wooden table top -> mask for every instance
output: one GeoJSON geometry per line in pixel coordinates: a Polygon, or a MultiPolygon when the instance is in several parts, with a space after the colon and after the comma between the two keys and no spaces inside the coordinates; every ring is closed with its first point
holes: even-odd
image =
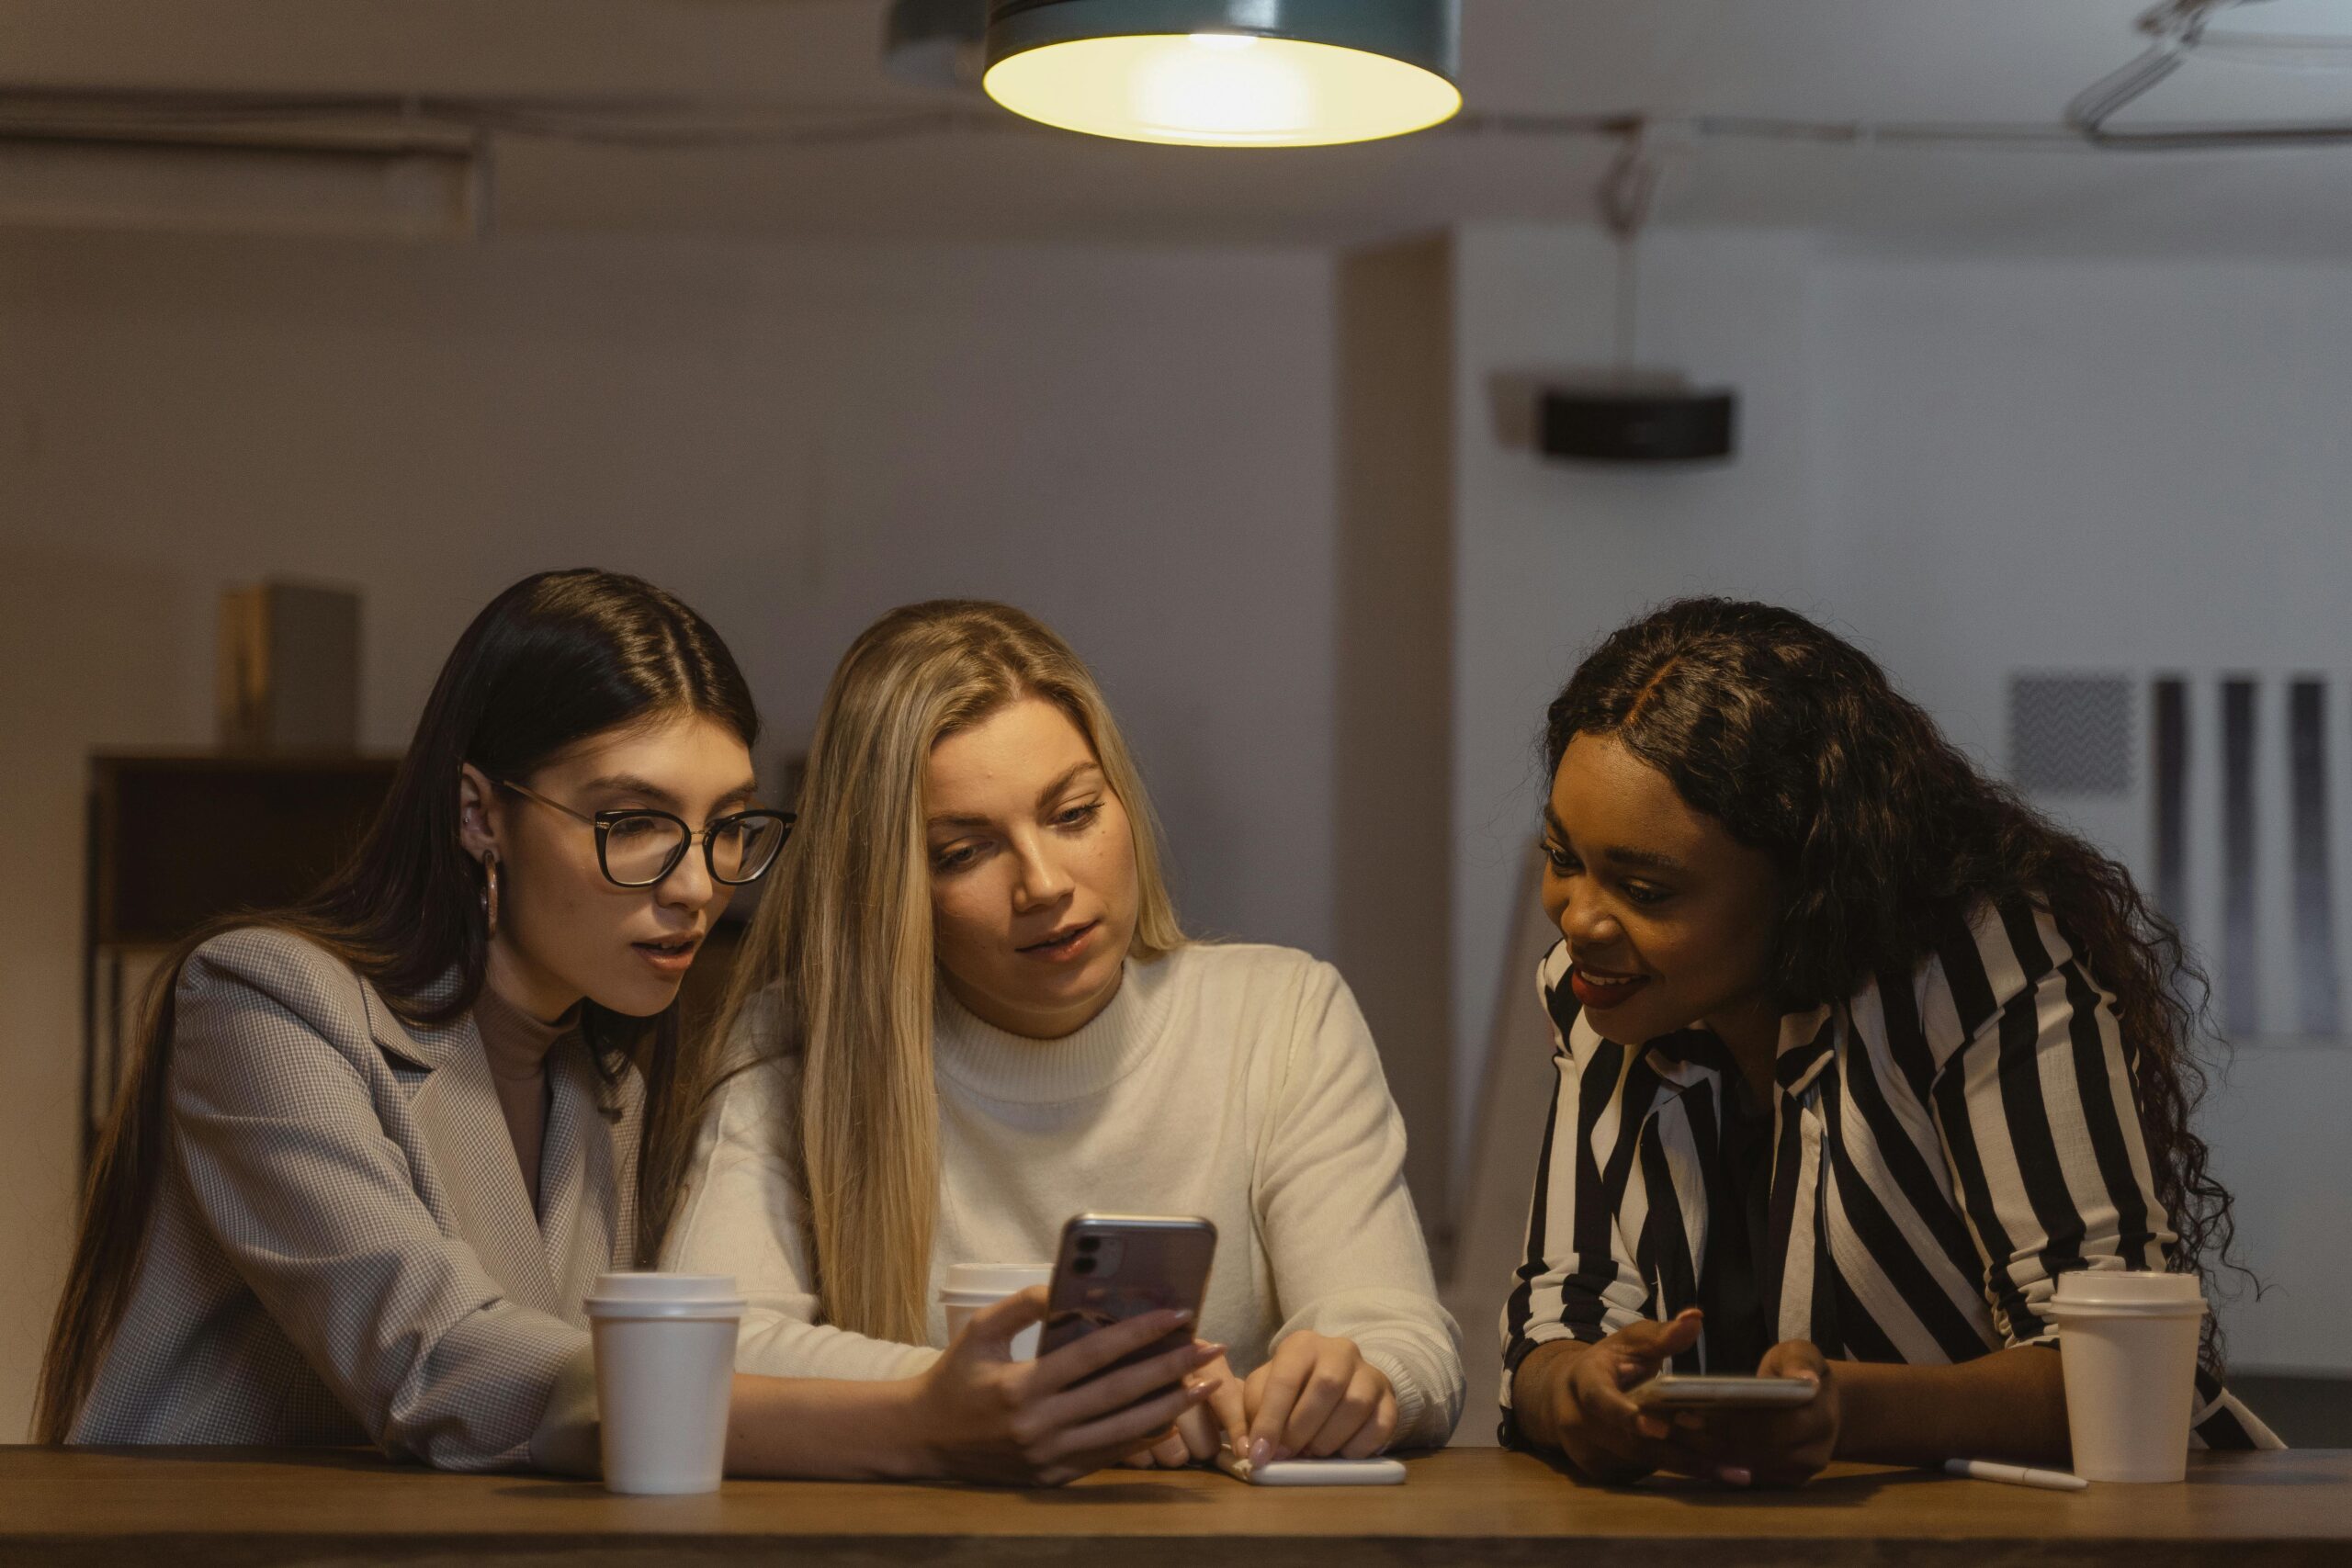
{"type": "Polygon", "coordinates": [[[221,1450],[0,1450],[0,1565],[163,1562],[174,1567],[337,1562],[601,1565],[686,1562],[1086,1564],[1088,1568],[1153,1568],[1159,1564],[1561,1564],[1579,1551],[1611,1568],[1663,1564],[1912,1565],[2226,1564],[2352,1563],[2352,1450],[2195,1457],[2186,1483],[2053,1493],[1907,1471],[1840,1465],[1801,1491],[1757,1495],[1681,1481],[1616,1489],[1589,1485],[1526,1455],[1466,1448],[1412,1461],[1403,1487],[1254,1490],[1215,1472],[1108,1472],[1056,1492],[734,1481],[717,1495],[625,1499],[589,1483],[524,1475],[444,1475],[349,1451],[221,1450]]]}

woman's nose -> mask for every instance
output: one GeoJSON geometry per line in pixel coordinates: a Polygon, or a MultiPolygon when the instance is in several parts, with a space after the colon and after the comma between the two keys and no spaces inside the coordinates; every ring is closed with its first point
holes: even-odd
{"type": "Polygon", "coordinates": [[[1590,948],[1616,941],[1623,931],[1603,900],[1594,895],[1589,878],[1579,878],[1571,886],[1558,922],[1563,934],[1577,945],[1590,948]]]}
{"type": "Polygon", "coordinates": [[[1018,873],[1013,889],[1016,908],[1024,910],[1050,904],[1067,895],[1073,881],[1053,854],[1043,844],[1035,842],[1016,848],[1018,873]]]}
{"type": "Polygon", "coordinates": [[[699,908],[711,901],[717,890],[700,844],[690,842],[684,854],[656,888],[657,898],[662,902],[680,908],[699,908]]]}

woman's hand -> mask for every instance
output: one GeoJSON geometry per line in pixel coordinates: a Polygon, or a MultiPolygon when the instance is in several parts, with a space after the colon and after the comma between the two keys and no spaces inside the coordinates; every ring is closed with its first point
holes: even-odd
{"type": "Polygon", "coordinates": [[[1254,1466],[1300,1456],[1368,1458],[1380,1452],[1395,1435],[1399,1413],[1388,1377],[1364,1360],[1354,1342],[1302,1331],[1287,1337],[1268,1361],[1251,1373],[1242,1387],[1248,1427],[1247,1455],[1254,1466]]]}
{"type": "Polygon", "coordinates": [[[1182,1416],[1211,1397],[1211,1386],[1191,1375],[1222,1357],[1223,1347],[1193,1342],[1115,1371],[1094,1375],[1113,1362],[1183,1326],[1191,1314],[1170,1311],[1148,1314],[1096,1331],[1033,1362],[1015,1361],[1010,1353],[1012,1337],[1046,1316],[1046,1292],[1036,1286],[984,1309],[914,1386],[915,1439],[929,1454],[934,1472],[962,1479],[1058,1486],[1165,1440],[1182,1416]]]}
{"type": "Polygon", "coordinates": [[[1553,1368],[1536,1366],[1548,1346],[1521,1364],[1512,1401],[1531,1436],[1555,1445],[1585,1473],[1606,1482],[1627,1482],[1659,1469],[1687,1469],[1690,1456],[1669,1440],[1671,1429],[1664,1417],[1638,1407],[1626,1392],[1661,1371],[1673,1357],[1696,1343],[1703,1320],[1695,1307],[1665,1323],[1642,1320],[1589,1346],[1562,1346],[1553,1368]]]}
{"type": "Polygon", "coordinates": [[[1179,1418],[1175,1432],[1126,1461],[1132,1468],[1179,1468],[1213,1460],[1223,1446],[1238,1455],[1249,1451],[1249,1429],[1242,1382],[1234,1376],[1222,1352],[1198,1372],[1196,1380],[1212,1385],[1207,1400],[1185,1411],[1179,1418]]]}
{"type": "Polygon", "coordinates": [[[1803,1377],[1817,1385],[1814,1398],[1805,1404],[1778,1409],[1716,1409],[1678,1412],[1673,1418],[1672,1442],[1684,1457],[1672,1467],[1736,1485],[1797,1485],[1811,1478],[1835,1457],[1841,1434],[1843,1413],[1840,1389],[1822,1351],[1807,1341],[1787,1341],[1773,1347],[1759,1362],[1757,1375],[1803,1377]]]}

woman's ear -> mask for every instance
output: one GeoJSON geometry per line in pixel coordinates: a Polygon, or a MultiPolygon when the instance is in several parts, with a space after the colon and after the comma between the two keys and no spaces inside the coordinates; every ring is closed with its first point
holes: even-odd
{"type": "Polygon", "coordinates": [[[462,763],[458,782],[458,824],[461,847],[469,857],[479,862],[485,854],[501,850],[496,785],[475,766],[462,763]]]}

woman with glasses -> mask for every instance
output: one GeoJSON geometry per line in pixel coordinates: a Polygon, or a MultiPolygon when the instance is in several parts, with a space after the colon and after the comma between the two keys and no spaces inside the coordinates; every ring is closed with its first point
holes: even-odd
{"type": "Polygon", "coordinates": [[[390,1454],[454,1469],[593,1466],[593,1373],[582,1300],[598,1275],[647,1255],[675,1179],[680,985],[733,887],[759,878],[786,838],[791,818],[758,807],[751,752],[758,723],[746,682],[711,626],[673,597],[634,578],[578,570],[528,578],[481,611],[447,660],[379,816],[351,861],[300,906],[199,931],[171,955],[152,994],[131,1070],[101,1145],[40,1384],[37,1428],[43,1440],[98,1443],[377,1444],[390,1454]]]}
{"type": "Polygon", "coordinates": [[[1329,965],[1282,947],[1188,942],[1170,903],[1145,787],[1094,679],[1067,645],[1027,615],[999,604],[949,601],[895,611],[865,632],[844,657],[821,707],[804,792],[805,827],[786,849],[739,965],[727,1010],[736,1070],[718,1093],[668,1255],[674,1267],[734,1273],[750,1303],[737,1360],[745,1372],[849,1380],[871,1390],[880,1414],[865,1444],[872,1471],[1052,1484],[1112,1463],[1191,1464],[1227,1448],[1252,1461],[1371,1453],[1446,1440],[1464,1396],[1456,1326],[1440,1305],[1402,1170],[1404,1134],[1370,1034],[1345,985],[1329,965]],[[1136,1317],[1029,1362],[1013,1359],[1011,1340],[1045,1313],[1041,1289],[985,1310],[951,1343],[935,1290],[949,1266],[1050,1258],[1065,1219],[1085,1210],[1206,1215],[1218,1226],[1218,1252],[1193,1343],[1091,1382],[1086,1373],[1172,1326],[1136,1317]]]}

